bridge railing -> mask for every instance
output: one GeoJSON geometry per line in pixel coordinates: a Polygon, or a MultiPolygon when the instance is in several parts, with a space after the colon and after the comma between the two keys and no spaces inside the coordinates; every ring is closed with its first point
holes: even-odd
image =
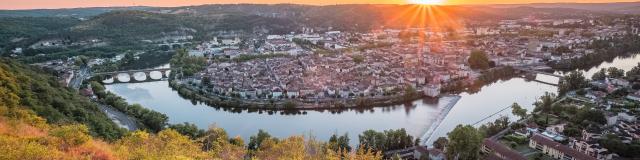
{"type": "Polygon", "coordinates": [[[108,75],[124,73],[130,73],[145,72],[149,72],[158,71],[163,72],[171,70],[170,68],[166,68],[164,69],[151,69],[135,70],[121,71],[107,72],[103,72],[93,73],[91,74],[95,76],[98,75],[108,75]]]}

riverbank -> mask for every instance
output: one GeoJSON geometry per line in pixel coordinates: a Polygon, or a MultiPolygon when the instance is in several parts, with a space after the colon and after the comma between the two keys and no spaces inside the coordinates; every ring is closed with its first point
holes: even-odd
{"type": "Polygon", "coordinates": [[[287,113],[304,113],[298,111],[313,110],[332,110],[355,109],[365,109],[370,108],[396,105],[408,103],[422,98],[421,93],[415,90],[411,93],[399,95],[368,97],[346,98],[339,99],[331,98],[307,100],[303,99],[270,99],[266,100],[262,99],[244,99],[228,96],[222,96],[208,92],[175,79],[169,79],[169,86],[174,90],[178,92],[181,97],[204,103],[210,106],[215,106],[225,108],[255,110],[280,111],[284,111],[287,113]]]}
{"type": "Polygon", "coordinates": [[[137,121],[125,114],[110,106],[93,101],[96,103],[100,110],[101,110],[115,123],[119,126],[127,129],[130,131],[134,131],[139,129],[137,122],[137,121]]]}
{"type": "Polygon", "coordinates": [[[240,136],[246,139],[261,130],[267,131],[274,136],[280,138],[285,138],[292,135],[299,135],[303,136],[312,135],[320,140],[327,140],[335,133],[339,135],[348,133],[353,146],[357,146],[358,134],[370,129],[380,131],[405,128],[414,137],[422,136],[435,119],[433,119],[445,105],[449,103],[450,98],[427,98],[414,101],[409,104],[384,107],[360,108],[337,110],[305,110],[300,112],[305,114],[299,114],[286,111],[254,110],[245,109],[241,110],[208,105],[181,97],[177,92],[168,87],[168,81],[157,81],[144,83],[123,83],[106,85],[108,91],[117,94],[126,99],[128,103],[141,105],[169,116],[169,124],[180,124],[187,122],[194,124],[199,128],[206,128],[212,125],[227,129],[230,136],[240,136]]]}

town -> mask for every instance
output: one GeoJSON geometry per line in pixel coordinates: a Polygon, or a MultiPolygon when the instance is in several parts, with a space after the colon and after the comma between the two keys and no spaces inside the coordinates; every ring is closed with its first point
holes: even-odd
{"type": "MultiPolygon", "coordinates": [[[[635,56],[640,49],[640,19],[632,16],[614,17],[585,16],[588,18],[564,18],[542,19],[529,17],[491,22],[461,21],[458,25],[401,28],[381,27],[364,32],[342,31],[333,28],[305,26],[285,34],[274,34],[260,28],[250,32],[220,31],[203,39],[193,33],[173,32],[156,39],[147,39],[137,42],[151,47],[119,53],[109,56],[75,56],[53,59],[31,64],[54,72],[60,84],[75,89],[96,103],[114,107],[117,114],[134,114],[147,126],[160,131],[168,119],[165,115],[163,124],[154,124],[139,112],[127,111],[131,107],[120,97],[105,90],[102,84],[124,83],[168,80],[171,87],[183,96],[214,106],[247,109],[267,109],[270,113],[276,111],[370,108],[389,105],[415,105],[410,102],[424,98],[428,99],[474,91],[498,81],[518,77],[557,87],[559,92],[539,95],[533,109],[528,111],[516,103],[508,107],[518,119],[513,120],[506,116],[478,127],[467,125],[459,125],[445,137],[418,139],[415,145],[385,148],[382,152],[385,158],[420,159],[544,159],[589,160],[633,159],[640,156],[640,124],[637,119],[640,114],[640,64],[628,70],[611,67],[585,77],[583,70],[620,56],[635,56]],[[163,72],[159,78],[139,69],[155,67],[149,65],[168,66],[160,70],[170,70],[168,76],[163,72]],[[151,53],[162,53],[167,62],[140,64],[152,59],[151,53]],[[545,82],[535,77],[555,77],[557,81],[545,82]]],[[[99,38],[77,42],[57,38],[40,40],[25,47],[12,48],[9,58],[25,58],[28,50],[108,45],[99,38]]],[[[138,109],[156,115],[161,113],[138,109]]],[[[450,110],[456,102],[445,109],[450,110]]]]}
{"type": "Polygon", "coordinates": [[[491,68],[512,67],[526,70],[549,70],[566,62],[579,59],[586,56],[599,54],[592,44],[626,35],[637,35],[639,29],[625,24],[636,19],[616,19],[613,25],[604,25],[594,19],[533,20],[527,18],[518,20],[505,20],[491,26],[464,28],[448,32],[439,32],[435,28],[391,29],[374,30],[369,33],[353,33],[337,31],[317,32],[310,28],[302,28],[302,34],[266,35],[258,34],[247,39],[237,38],[241,35],[232,34],[201,43],[188,50],[189,56],[207,58],[207,68],[193,76],[185,77],[180,84],[190,84],[202,91],[214,96],[229,97],[251,100],[289,99],[309,103],[321,103],[338,99],[383,99],[398,95],[404,95],[406,90],[416,90],[429,97],[437,97],[444,91],[451,91],[456,87],[473,85],[486,69],[491,68]],[[470,59],[473,52],[477,53],[478,63],[472,63],[470,59]],[[586,29],[572,26],[593,26],[586,29]]]}

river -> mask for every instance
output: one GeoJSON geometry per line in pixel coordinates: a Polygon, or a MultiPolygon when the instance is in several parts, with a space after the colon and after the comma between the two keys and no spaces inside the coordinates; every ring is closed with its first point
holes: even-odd
{"type": "MultiPolygon", "coordinates": [[[[484,123],[492,121],[502,116],[508,116],[512,120],[516,120],[510,109],[494,114],[515,102],[530,111],[533,109],[533,103],[546,92],[557,92],[557,87],[528,80],[517,77],[508,80],[500,81],[484,86],[478,93],[459,93],[459,101],[457,96],[445,96],[438,99],[425,99],[414,101],[412,105],[400,105],[389,107],[379,107],[363,111],[348,110],[338,113],[314,111],[306,111],[306,114],[296,115],[271,114],[244,111],[240,113],[231,112],[211,107],[201,104],[194,104],[189,100],[182,98],[168,86],[168,82],[162,81],[139,83],[125,83],[106,85],[106,89],[123,97],[130,103],[138,103],[153,110],[166,114],[171,124],[187,122],[192,123],[203,129],[212,126],[222,127],[232,136],[237,135],[247,139],[262,129],[277,137],[285,137],[295,135],[313,136],[321,140],[326,140],[334,133],[341,134],[348,133],[351,139],[351,144],[354,145],[358,143],[357,135],[368,129],[379,131],[404,128],[414,137],[424,137],[426,132],[435,122],[440,121],[440,125],[433,132],[433,136],[427,144],[439,137],[444,136],[459,124],[475,124],[476,127],[484,123]],[[453,107],[443,119],[438,120],[439,115],[446,110],[448,103],[457,100],[453,107]]],[[[640,62],[640,57],[636,56],[617,58],[610,62],[605,62],[598,66],[586,70],[585,77],[589,77],[600,68],[617,67],[627,71],[640,62]]],[[[553,83],[557,83],[557,78],[542,75],[538,75],[537,80],[553,83]]]]}

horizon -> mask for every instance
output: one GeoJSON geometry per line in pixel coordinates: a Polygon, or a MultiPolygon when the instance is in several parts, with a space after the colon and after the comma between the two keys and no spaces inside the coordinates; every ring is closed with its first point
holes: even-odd
{"type": "Polygon", "coordinates": [[[85,1],[67,0],[54,1],[48,0],[2,0],[6,3],[11,5],[0,6],[0,10],[29,10],[52,9],[67,9],[90,8],[105,8],[128,7],[184,7],[191,6],[214,5],[252,4],[261,5],[277,5],[282,4],[305,5],[320,6],[343,5],[353,5],[357,4],[372,5],[420,5],[421,3],[425,5],[452,6],[458,6],[508,5],[525,5],[548,4],[597,4],[620,3],[627,3],[640,2],[637,0],[564,0],[560,1],[546,0],[492,0],[480,2],[475,2],[468,0],[384,0],[373,3],[368,0],[350,0],[339,2],[321,2],[322,3],[309,2],[313,0],[277,0],[273,1],[263,0],[200,0],[196,0],[188,2],[184,2],[179,0],[165,0],[160,2],[152,0],[139,0],[135,2],[128,0],[117,0],[109,2],[103,1],[93,1],[89,2],[85,1]],[[42,3],[35,3],[39,1],[42,3]],[[48,1],[43,3],[41,1],[48,1]]]}

